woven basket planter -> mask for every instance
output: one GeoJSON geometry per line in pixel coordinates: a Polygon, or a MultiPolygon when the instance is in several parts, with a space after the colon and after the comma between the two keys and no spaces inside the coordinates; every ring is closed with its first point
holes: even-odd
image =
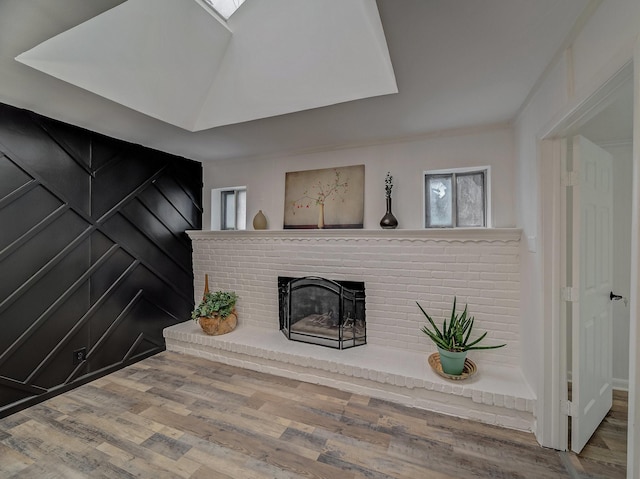
{"type": "Polygon", "coordinates": [[[224,319],[218,316],[210,317],[200,317],[198,321],[203,331],[208,335],[220,335],[228,333],[234,330],[237,325],[237,315],[235,311],[231,313],[224,319]]]}

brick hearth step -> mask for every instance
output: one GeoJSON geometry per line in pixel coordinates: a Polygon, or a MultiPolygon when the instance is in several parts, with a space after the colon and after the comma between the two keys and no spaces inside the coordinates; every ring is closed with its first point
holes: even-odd
{"type": "Polygon", "coordinates": [[[405,405],[520,430],[531,431],[534,423],[535,397],[518,367],[481,366],[474,376],[463,381],[452,381],[441,377],[432,370],[427,362],[428,352],[422,353],[378,346],[370,344],[342,351],[321,346],[288,341],[281,332],[242,324],[233,332],[220,336],[206,336],[195,322],[188,321],[163,330],[168,350],[204,358],[235,366],[337,388],[347,391],[387,400],[405,405]]]}

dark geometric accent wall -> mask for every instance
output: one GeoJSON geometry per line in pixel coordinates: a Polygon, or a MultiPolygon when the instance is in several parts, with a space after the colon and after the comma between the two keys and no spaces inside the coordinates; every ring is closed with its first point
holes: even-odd
{"type": "Polygon", "coordinates": [[[0,417],[11,413],[165,349],[162,328],[187,320],[193,307],[193,278],[190,241],[184,230],[201,228],[202,204],[202,167],[199,163],[110,138],[42,117],[33,113],[0,104],[0,417]],[[74,352],[86,347],[86,359],[74,365],[74,352]]]}

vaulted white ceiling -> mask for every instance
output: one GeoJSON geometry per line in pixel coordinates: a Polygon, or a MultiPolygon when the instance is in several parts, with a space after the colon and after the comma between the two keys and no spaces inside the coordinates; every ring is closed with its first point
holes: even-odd
{"type": "Polygon", "coordinates": [[[396,84],[375,0],[350,0],[332,8],[325,2],[314,0],[249,0],[226,22],[196,0],[130,0],[48,40],[17,57],[19,62],[155,118],[190,131],[196,131],[396,92],[396,84]]]}
{"type": "MultiPolygon", "coordinates": [[[[590,0],[376,0],[399,93],[365,98],[370,92],[355,100],[335,99],[318,107],[250,121],[230,118],[238,123],[191,132],[156,118],[182,102],[198,105],[192,96],[158,83],[140,86],[139,98],[158,98],[158,104],[148,105],[158,111],[143,113],[97,94],[14,61],[15,57],[66,31],[123,3],[119,0],[1,0],[0,5],[0,101],[119,138],[202,161],[249,157],[277,156],[328,147],[362,144],[454,129],[511,121],[590,0]]],[[[155,71],[144,61],[135,65],[146,77],[173,78],[176,68],[205,68],[194,64],[217,54],[214,47],[207,54],[177,54],[166,39],[192,35],[191,24],[208,24],[212,18],[193,0],[151,0],[152,5],[182,4],[197,17],[187,21],[170,18],[164,30],[154,23],[136,21],[137,34],[113,25],[82,47],[83,63],[90,63],[87,52],[105,52],[113,42],[162,43],[164,54],[173,61],[153,62],[155,71]]],[[[291,13],[278,7],[262,12],[260,22],[265,34],[271,32],[273,41],[296,23],[291,13]]],[[[309,77],[318,74],[313,68],[324,53],[307,47],[294,64],[309,77]]],[[[284,66],[262,57],[250,60],[276,78],[288,71],[284,66]]],[[[195,130],[210,120],[214,110],[204,108],[196,121],[190,115],[182,119],[195,130]]],[[[338,39],[349,26],[337,21],[318,26],[316,31],[326,30],[338,39]]],[[[312,96],[323,97],[323,82],[297,82],[291,92],[313,86],[312,96]]],[[[130,43],[120,51],[124,57],[141,48],[130,43]]],[[[280,5],[280,0],[246,0],[261,5],[280,5]]],[[[338,3],[367,4],[366,0],[343,0],[338,3]]],[[[262,92],[256,99],[269,102],[269,92],[262,92]]],[[[327,0],[304,0],[328,6],[327,0]]],[[[233,32],[229,45],[243,32],[233,32]]],[[[226,85],[235,85],[244,78],[235,78],[226,85]]],[[[240,54],[235,61],[250,61],[240,54]]],[[[309,22],[302,29],[312,29],[309,22]]]]}

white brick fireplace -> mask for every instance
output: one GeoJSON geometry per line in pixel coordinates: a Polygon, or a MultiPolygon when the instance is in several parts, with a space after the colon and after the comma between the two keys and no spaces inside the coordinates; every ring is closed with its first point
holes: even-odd
{"type": "Polygon", "coordinates": [[[191,231],[195,282],[196,302],[201,298],[206,272],[211,290],[235,290],[240,298],[237,306],[240,325],[236,331],[220,337],[206,337],[192,321],[166,329],[167,348],[249,368],[328,385],[428,409],[520,429],[532,430],[535,399],[520,370],[519,297],[519,253],[520,229],[466,229],[462,230],[333,230],[191,231]],[[337,281],[365,281],[366,294],[367,345],[345,351],[289,341],[279,332],[277,276],[318,276],[337,281]],[[436,349],[420,330],[425,321],[416,304],[416,300],[436,319],[449,315],[454,295],[461,309],[468,302],[470,313],[476,317],[476,331],[488,331],[487,344],[507,342],[507,348],[471,352],[469,356],[478,366],[479,372],[468,381],[449,381],[439,377],[428,366],[425,358],[436,349]]]}

